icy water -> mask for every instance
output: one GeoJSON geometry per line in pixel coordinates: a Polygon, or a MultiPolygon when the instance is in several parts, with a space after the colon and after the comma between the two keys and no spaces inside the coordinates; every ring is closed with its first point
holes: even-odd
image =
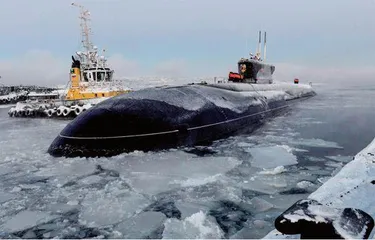
{"type": "Polygon", "coordinates": [[[267,122],[251,134],[236,136],[215,142],[212,146],[147,153],[135,152],[110,158],[75,159],[53,158],[45,153],[49,145],[67,121],[44,119],[12,119],[7,116],[8,108],[0,108],[0,238],[22,237],[27,238],[90,238],[94,237],[107,238],[261,238],[273,229],[273,220],[284,210],[298,200],[304,198],[335,173],[359,151],[369,143],[375,135],[374,121],[375,117],[375,88],[369,89],[364,86],[336,86],[322,85],[316,87],[318,96],[299,103],[286,113],[267,122]]]}

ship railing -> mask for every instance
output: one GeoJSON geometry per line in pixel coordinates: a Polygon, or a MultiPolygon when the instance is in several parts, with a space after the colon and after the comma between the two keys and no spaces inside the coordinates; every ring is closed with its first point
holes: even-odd
{"type": "Polygon", "coordinates": [[[127,81],[119,80],[113,80],[113,79],[110,81],[99,81],[101,82],[94,81],[90,81],[84,84],[90,89],[105,89],[103,88],[110,90],[118,90],[129,89],[129,87],[127,87],[128,83],[127,81]]]}
{"type": "Polygon", "coordinates": [[[226,77],[219,76],[215,76],[213,80],[215,84],[216,83],[227,83],[228,82],[228,78],[226,77]]]}

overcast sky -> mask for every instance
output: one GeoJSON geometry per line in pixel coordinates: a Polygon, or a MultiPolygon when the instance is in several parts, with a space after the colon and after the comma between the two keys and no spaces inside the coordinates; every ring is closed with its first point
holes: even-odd
{"type": "MultiPolygon", "coordinates": [[[[82,0],[76,1],[90,10],[92,16],[93,40],[95,45],[106,48],[108,57],[118,76],[156,76],[177,77],[227,75],[228,71],[236,71],[236,61],[256,49],[258,30],[267,31],[267,61],[276,65],[275,77],[285,81],[296,76],[311,81],[332,78],[345,80],[351,77],[370,79],[375,73],[375,0],[186,0],[82,0]]],[[[0,0],[0,83],[30,84],[65,83],[68,79],[71,55],[80,48],[79,9],[72,7],[70,0],[0,0]]]]}

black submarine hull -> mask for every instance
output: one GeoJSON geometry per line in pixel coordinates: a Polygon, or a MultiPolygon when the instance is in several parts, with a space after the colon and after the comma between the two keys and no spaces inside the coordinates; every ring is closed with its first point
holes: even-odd
{"type": "MultiPolygon", "coordinates": [[[[205,144],[237,133],[241,131],[255,127],[267,118],[286,110],[292,98],[286,101],[284,97],[268,98],[256,92],[238,92],[206,85],[187,85],[178,87],[146,89],[121,95],[107,100],[90,109],[78,117],[66,126],[49,147],[48,152],[55,157],[83,157],[112,156],[136,150],[146,151],[173,148],[180,146],[193,146],[199,144],[205,144]]],[[[311,91],[303,94],[298,97],[308,97],[313,96],[315,92],[311,91]]]]}

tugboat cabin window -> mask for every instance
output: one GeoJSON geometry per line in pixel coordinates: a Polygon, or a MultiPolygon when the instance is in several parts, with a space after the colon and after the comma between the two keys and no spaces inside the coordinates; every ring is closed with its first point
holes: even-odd
{"type": "Polygon", "coordinates": [[[83,72],[83,80],[84,82],[88,82],[88,79],[87,72],[83,72]]]}
{"type": "Polygon", "coordinates": [[[105,79],[105,72],[97,72],[97,80],[98,82],[106,80],[105,79]]]}
{"type": "Polygon", "coordinates": [[[92,80],[93,78],[92,77],[92,73],[90,72],[88,72],[88,80],[92,80]]]}
{"type": "Polygon", "coordinates": [[[112,72],[106,72],[106,81],[111,81],[112,77],[112,72]]]}

